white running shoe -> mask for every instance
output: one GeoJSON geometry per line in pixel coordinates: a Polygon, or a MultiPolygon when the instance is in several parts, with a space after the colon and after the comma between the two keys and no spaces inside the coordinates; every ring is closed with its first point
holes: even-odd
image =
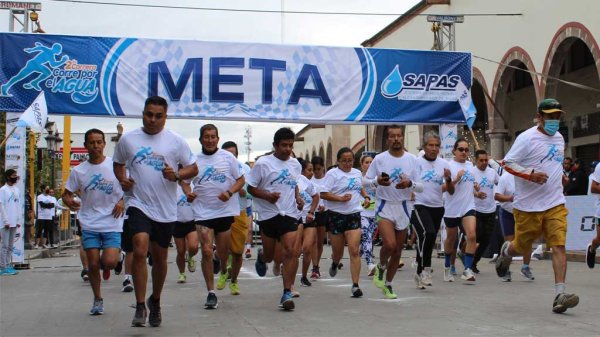
{"type": "Polygon", "coordinates": [[[454,277],[451,272],[451,268],[449,267],[445,268],[444,269],[444,281],[447,282],[454,282],[454,277]]]}
{"type": "Polygon", "coordinates": [[[421,275],[420,275],[415,272],[413,278],[417,289],[424,289],[426,288],[422,281],[422,279],[421,275]]]}
{"type": "Polygon", "coordinates": [[[476,281],[474,272],[469,268],[466,268],[461,276],[461,279],[467,281],[473,282],[476,281]]]}
{"type": "Polygon", "coordinates": [[[421,279],[422,283],[426,286],[432,286],[432,277],[429,268],[425,268],[422,273],[421,275],[421,279]]]}

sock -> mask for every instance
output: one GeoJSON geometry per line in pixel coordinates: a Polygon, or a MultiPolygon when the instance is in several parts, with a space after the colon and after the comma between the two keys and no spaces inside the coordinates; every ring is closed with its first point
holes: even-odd
{"type": "Polygon", "coordinates": [[[209,290],[208,293],[211,294],[209,293],[215,294],[215,291],[213,290],[209,290]]]}
{"type": "Polygon", "coordinates": [[[556,283],[555,286],[555,293],[556,295],[564,293],[565,291],[566,286],[565,283],[556,283]]]}
{"type": "Polygon", "coordinates": [[[391,286],[392,284],[392,282],[391,281],[387,281],[386,279],[385,284],[385,286],[391,286]]]}
{"type": "Polygon", "coordinates": [[[130,280],[131,282],[132,278],[132,275],[130,274],[125,274],[124,277],[125,280],[130,280]]]}
{"type": "Polygon", "coordinates": [[[472,266],[474,257],[473,254],[468,253],[466,254],[465,255],[465,269],[470,269],[472,266]]]}
{"type": "Polygon", "coordinates": [[[139,302],[141,303],[137,303],[137,306],[145,306],[145,303],[143,302],[139,302]]]}
{"type": "Polygon", "coordinates": [[[284,288],[283,292],[286,293],[287,292],[291,292],[291,290],[286,288],[284,288]]]}
{"type": "Polygon", "coordinates": [[[526,269],[529,268],[529,265],[524,263],[522,266],[522,269],[526,269]]]}
{"type": "Polygon", "coordinates": [[[449,268],[451,265],[451,254],[446,253],[445,256],[445,262],[444,264],[446,268],[449,268]]]}
{"type": "Polygon", "coordinates": [[[359,287],[358,283],[353,283],[353,287],[357,287],[358,288],[359,287]]]}

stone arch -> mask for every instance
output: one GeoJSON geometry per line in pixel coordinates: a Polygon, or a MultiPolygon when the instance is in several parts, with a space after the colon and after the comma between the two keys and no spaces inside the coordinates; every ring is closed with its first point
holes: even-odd
{"type": "Polygon", "coordinates": [[[319,156],[325,160],[325,154],[324,145],[322,141],[321,141],[319,146],[319,150],[318,155],[319,156]]]}
{"type": "Polygon", "coordinates": [[[311,159],[317,156],[316,148],[313,144],[311,155],[311,159]]]}
{"type": "Polygon", "coordinates": [[[333,165],[334,163],[333,158],[333,154],[332,141],[331,137],[330,137],[327,142],[327,150],[325,156],[325,163],[326,167],[329,167],[333,165]]]}

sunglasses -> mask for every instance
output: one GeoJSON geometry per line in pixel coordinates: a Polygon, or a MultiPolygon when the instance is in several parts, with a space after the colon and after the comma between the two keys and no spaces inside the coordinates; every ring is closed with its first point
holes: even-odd
{"type": "Polygon", "coordinates": [[[460,152],[469,152],[469,148],[458,147],[456,150],[460,152]]]}

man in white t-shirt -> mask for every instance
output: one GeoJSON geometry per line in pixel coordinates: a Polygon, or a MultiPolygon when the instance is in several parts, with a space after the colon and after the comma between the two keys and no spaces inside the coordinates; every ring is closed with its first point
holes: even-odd
{"type": "Polygon", "coordinates": [[[596,208],[594,215],[594,219],[596,227],[596,236],[588,246],[586,252],[586,261],[589,268],[594,268],[595,265],[596,253],[597,248],[600,246],[600,166],[596,165],[594,171],[590,176],[590,184],[591,182],[590,192],[597,197],[596,208]]]}
{"type": "Polygon", "coordinates": [[[561,313],[579,304],[579,296],[565,292],[565,282],[567,266],[565,247],[567,227],[567,212],[563,190],[563,162],[565,145],[563,137],[558,131],[561,117],[563,113],[562,106],[557,100],[549,98],[539,102],[537,113],[537,125],[521,133],[505,157],[503,163],[505,170],[515,176],[515,196],[513,206],[513,212],[515,219],[515,237],[513,241],[504,243],[496,263],[496,270],[499,277],[504,277],[508,272],[513,256],[524,254],[530,250],[534,240],[543,235],[546,241],[547,246],[552,248],[552,256],[555,281],[555,295],[552,312],[561,313]]]}
{"type": "Polygon", "coordinates": [[[6,183],[0,190],[0,207],[1,211],[0,220],[0,236],[1,240],[0,263],[0,275],[14,275],[18,274],[11,264],[12,255],[14,240],[17,229],[21,227],[19,220],[19,213],[22,213],[20,200],[21,196],[20,192],[16,185],[19,178],[15,169],[7,169],[4,174],[6,183]]]}
{"type": "Polygon", "coordinates": [[[100,269],[109,270],[115,268],[120,259],[121,237],[124,210],[123,191],[113,171],[113,161],[103,153],[106,144],[104,133],[98,129],[90,129],[84,135],[84,146],[89,154],[89,159],[75,167],[70,174],[63,192],[62,200],[71,210],[79,211],[78,215],[82,236],[82,243],[88,262],[88,275],[94,298],[90,315],[100,315],[104,313],[104,309],[100,286],[100,269]],[[79,196],[81,201],[76,200],[75,191],[79,196]]]}
{"type": "Polygon", "coordinates": [[[277,240],[281,244],[283,259],[283,271],[282,275],[284,291],[279,304],[280,308],[289,311],[295,308],[291,291],[298,266],[298,260],[294,253],[294,245],[297,237],[298,223],[303,205],[303,200],[299,194],[298,183],[298,178],[301,174],[301,165],[296,159],[291,157],[295,135],[290,128],[282,128],[275,132],[273,144],[275,153],[258,158],[248,177],[248,192],[254,196],[254,205],[257,211],[262,240],[263,249],[259,249],[255,267],[259,276],[264,276],[267,270],[266,263],[273,261],[277,240]]]}
{"type": "Polygon", "coordinates": [[[410,215],[412,211],[411,195],[414,190],[421,191],[423,187],[421,183],[416,183],[417,158],[404,150],[404,138],[402,128],[397,125],[390,125],[387,130],[388,135],[387,140],[389,150],[376,156],[363,179],[363,186],[368,187],[376,187],[377,204],[375,205],[379,232],[383,239],[383,243],[380,253],[380,261],[376,267],[374,278],[374,284],[381,289],[386,298],[394,299],[398,296],[393,292],[391,284],[397,271],[410,220],[410,215]]]}
{"type": "Polygon", "coordinates": [[[148,320],[150,325],[155,327],[161,325],[160,297],[167,272],[167,257],[174,224],[177,220],[177,182],[182,179],[189,179],[197,175],[198,171],[191,149],[184,138],[170,130],[164,128],[166,122],[168,104],[164,98],[157,96],[147,98],[143,112],[143,127],[124,134],[117,144],[114,155],[114,171],[124,191],[132,191],[127,201],[127,213],[128,229],[132,235],[134,258],[132,274],[136,299],[136,311],[131,326],[145,326],[147,313],[144,301],[146,293],[147,275],[146,258],[149,250],[153,258],[152,274],[152,294],[147,301],[150,311],[148,320]],[[129,178],[125,170],[129,168],[129,178]],[[180,163],[184,168],[177,169],[180,163]]]}
{"type": "Polygon", "coordinates": [[[37,216],[36,223],[36,233],[37,247],[48,248],[53,247],[54,243],[54,218],[56,215],[57,199],[52,195],[54,194],[53,189],[48,186],[44,186],[42,194],[38,195],[36,199],[37,205],[36,212],[37,216]]]}
{"type": "MultiPolygon", "coordinates": [[[[182,186],[192,204],[194,218],[200,241],[202,257],[201,266],[208,292],[205,309],[216,309],[219,304],[214,290],[213,257],[213,240],[216,244],[217,255],[220,260],[220,274],[216,286],[218,290],[224,289],[228,277],[227,263],[231,239],[231,226],[234,221],[234,216],[239,215],[239,201],[238,192],[245,184],[243,173],[237,159],[229,152],[218,148],[218,130],[214,124],[205,124],[200,129],[200,142],[202,146],[201,152],[196,155],[196,162],[199,172],[192,180],[194,188],[192,192],[186,184],[182,186]]],[[[244,237],[242,241],[240,250],[243,250],[244,237]]],[[[242,251],[238,251],[240,261],[242,251]]]]}

